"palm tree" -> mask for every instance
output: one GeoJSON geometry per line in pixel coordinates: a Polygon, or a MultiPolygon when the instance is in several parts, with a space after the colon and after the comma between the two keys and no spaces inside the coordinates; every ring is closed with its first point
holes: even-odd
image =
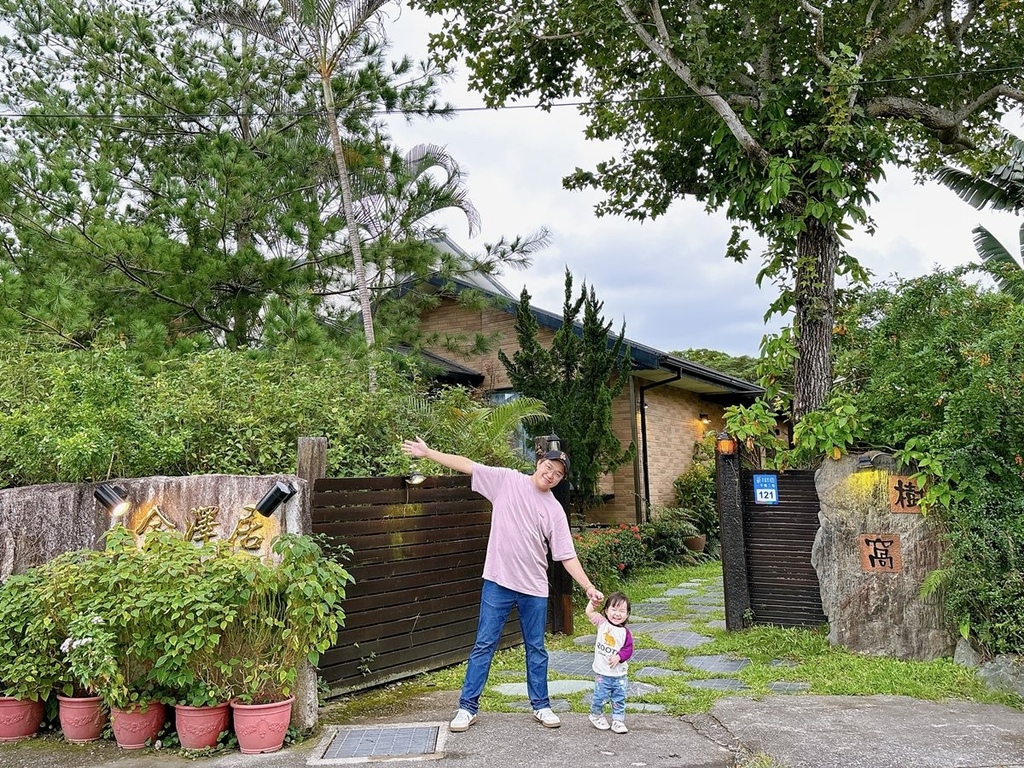
{"type": "MultiPolygon", "coordinates": [[[[419,144],[403,155],[393,150],[378,153],[386,159],[379,167],[366,167],[353,176],[355,219],[361,231],[366,234],[371,263],[376,262],[377,274],[371,281],[379,295],[393,287],[405,271],[420,272],[426,267],[404,262],[397,254],[409,243],[429,243],[441,240],[444,230],[430,224],[434,214],[447,209],[459,209],[467,219],[470,238],[479,232],[480,216],[469,198],[464,183],[464,176],[456,160],[442,147],[430,144],[419,144]]],[[[472,259],[473,263],[457,267],[486,269],[485,264],[472,259]]],[[[504,261],[499,257],[494,262],[504,261]]]]}
{"type": "MultiPolygon", "coordinates": [[[[1004,163],[996,166],[982,175],[975,175],[956,168],[945,166],[936,173],[937,179],[978,210],[990,207],[995,210],[1010,211],[1019,216],[1024,210],[1024,140],[1010,135],[1009,159],[1004,163]]],[[[982,260],[996,277],[1002,291],[1020,302],[1024,302],[1024,269],[1009,251],[986,227],[979,225],[972,230],[975,247],[982,260]]],[[[1024,261],[1024,222],[1019,231],[1020,260],[1024,261]]]]}
{"type": "MultiPolygon", "coordinates": [[[[352,255],[365,340],[368,348],[374,347],[375,337],[370,298],[354,203],[350,170],[340,132],[333,82],[336,75],[362,57],[364,43],[369,36],[369,24],[390,0],[276,0],[280,13],[275,13],[272,5],[258,8],[229,4],[210,11],[201,19],[201,23],[225,23],[263,37],[285,51],[318,77],[321,84],[324,112],[340,185],[348,239],[352,255]]],[[[376,390],[376,376],[371,363],[369,378],[370,391],[376,390]]]]}

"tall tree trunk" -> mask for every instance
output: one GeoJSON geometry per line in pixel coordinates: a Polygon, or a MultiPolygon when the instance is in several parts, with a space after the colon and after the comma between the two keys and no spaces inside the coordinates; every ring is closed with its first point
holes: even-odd
{"type": "Polygon", "coordinates": [[[835,280],[840,250],[839,238],[834,228],[814,218],[807,218],[806,229],[797,235],[796,301],[794,326],[797,336],[798,358],[796,362],[792,417],[797,422],[808,413],[818,409],[825,403],[832,385],[831,347],[835,312],[835,280]]]}
{"type": "Polygon", "coordinates": [[[376,374],[373,359],[373,349],[375,342],[374,328],[364,261],[362,256],[359,230],[355,217],[350,177],[340,136],[330,78],[325,76],[322,81],[326,113],[342,194],[343,206],[356,277],[358,298],[362,317],[365,340],[370,354],[368,387],[370,392],[375,392],[377,387],[376,374]]]}

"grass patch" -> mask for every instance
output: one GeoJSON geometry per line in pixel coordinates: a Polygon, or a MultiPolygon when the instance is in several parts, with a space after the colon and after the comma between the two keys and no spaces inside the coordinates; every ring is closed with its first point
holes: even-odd
{"type": "MultiPolygon", "coordinates": [[[[768,695],[770,682],[808,682],[812,694],[843,695],[900,695],[927,700],[957,699],[985,703],[999,703],[1024,711],[1024,699],[1016,695],[991,691],[968,669],[948,659],[920,662],[859,655],[828,643],[826,627],[815,630],[757,626],[733,633],[709,626],[709,622],[724,618],[721,610],[695,619],[689,614],[693,630],[712,639],[695,649],[660,646],[644,634],[644,622],[631,623],[637,648],[660,648],[668,653],[669,660],[655,664],[640,662],[631,665],[630,680],[657,686],[661,690],[630,700],[662,705],[669,715],[705,714],[722,696],[757,696],[768,695]],[[733,676],[749,687],[748,691],[723,691],[692,688],[686,681],[718,676],[686,665],[685,657],[717,655],[750,659],[750,664],[733,676]],[[656,666],[681,672],[679,676],[642,679],[636,673],[645,666],[656,666]]],[[[334,723],[355,715],[380,715],[427,691],[460,691],[466,667],[465,663],[404,682],[354,695],[327,708],[334,723]]],[[[721,577],[721,563],[710,562],[691,566],[669,566],[637,572],[623,588],[634,606],[646,599],[663,596],[666,590],[687,582],[697,582],[694,596],[673,598],[668,604],[673,610],[656,621],[672,621],[683,617],[689,602],[707,592],[721,577]]],[[[509,711],[524,698],[495,694],[493,685],[525,681],[525,651],[519,647],[497,653],[480,706],[491,711],[509,711]]],[[[573,638],[593,633],[580,603],[574,615],[575,636],[557,635],[546,637],[549,651],[592,652],[591,645],[576,645],[573,638]]],[[[574,712],[587,712],[581,701],[588,691],[558,697],[568,700],[574,712]]],[[[754,756],[749,766],[771,766],[754,756]]],[[[551,670],[550,679],[570,678],[551,670]]]]}

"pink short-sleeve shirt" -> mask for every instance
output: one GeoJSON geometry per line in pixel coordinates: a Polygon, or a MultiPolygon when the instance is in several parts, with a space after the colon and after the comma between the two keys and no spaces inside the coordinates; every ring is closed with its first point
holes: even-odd
{"type": "Polygon", "coordinates": [[[515,470],[494,467],[473,463],[472,488],[490,501],[493,509],[483,577],[509,589],[542,598],[548,596],[547,555],[549,547],[554,561],[564,561],[576,556],[571,534],[565,512],[552,493],[538,490],[531,477],[515,470]]]}

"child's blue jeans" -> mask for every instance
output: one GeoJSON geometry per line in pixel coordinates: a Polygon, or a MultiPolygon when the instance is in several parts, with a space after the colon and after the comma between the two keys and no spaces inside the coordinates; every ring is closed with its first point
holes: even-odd
{"type": "Polygon", "coordinates": [[[596,675],[594,691],[592,699],[591,714],[598,715],[602,714],[605,702],[610,700],[612,717],[613,720],[624,721],[625,717],[625,709],[626,695],[628,684],[626,676],[614,677],[610,676],[596,675]]]}

